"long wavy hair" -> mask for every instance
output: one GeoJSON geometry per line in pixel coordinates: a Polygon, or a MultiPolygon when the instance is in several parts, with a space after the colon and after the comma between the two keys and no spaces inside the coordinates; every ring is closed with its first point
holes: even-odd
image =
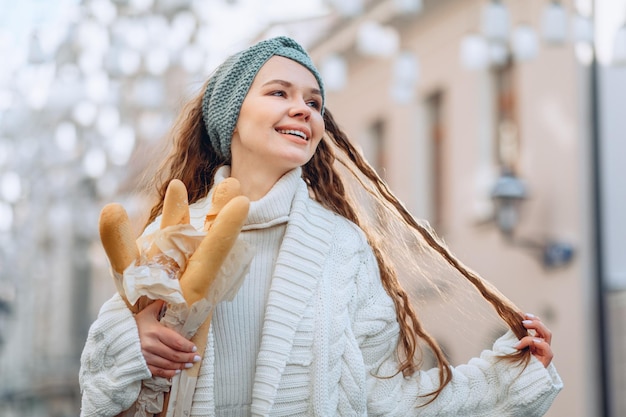
{"type": "MultiPolygon", "coordinates": [[[[314,198],[325,207],[357,224],[365,233],[376,257],[383,286],[394,303],[400,330],[398,346],[400,362],[398,372],[408,377],[420,369],[423,361],[422,346],[426,345],[433,354],[440,372],[438,389],[426,395],[431,403],[452,379],[450,364],[438,342],[425,329],[412,306],[407,292],[400,283],[397,270],[404,269],[407,262],[416,264],[424,261],[421,256],[452,269],[469,281],[515,334],[519,339],[529,334],[521,322],[522,314],[518,308],[487,281],[461,263],[444,244],[427,224],[414,218],[338,126],[330,111],[326,109],[324,114],[325,134],[312,158],[303,168],[302,175],[314,198]],[[398,248],[397,242],[390,247],[388,236],[399,233],[404,247],[398,248]]],[[[150,212],[147,224],[152,223],[162,211],[165,192],[170,179],[179,179],[187,186],[190,205],[206,196],[212,186],[215,173],[219,167],[230,162],[219,156],[212,147],[202,117],[202,96],[203,89],[185,105],[172,129],[169,154],[150,181],[151,193],[156,192],[156,202],[150,212]]],[[[530,357],[530,351],[526,349],[502,358],[513,362],[527,364],[530,357]]]]}

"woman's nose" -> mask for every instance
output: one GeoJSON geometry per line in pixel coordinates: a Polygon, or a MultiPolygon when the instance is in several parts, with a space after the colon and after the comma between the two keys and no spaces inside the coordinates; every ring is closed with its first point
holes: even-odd
{"type": "Polygon", "coordinates": [[[301,117],[308,121],[311,114],[311,109],[304,100],[296,100],[293,104],[290,110],[290,117],[301,117]]]}

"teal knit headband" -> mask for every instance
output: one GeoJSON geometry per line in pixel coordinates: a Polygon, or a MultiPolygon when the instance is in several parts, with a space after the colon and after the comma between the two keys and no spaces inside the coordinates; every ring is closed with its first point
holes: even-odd
{"type": "Polygon", "coordinates": [[[230,57],[217,68],[210,80],[204,93],[202,104],[203,118],[212,146],[224,159],[229,159],[232,134],[239,116],[241,106],[256,75],[267,60],[273,56],[280,56],[294,60],[308,69],[315,77],[319,85],[322,96],[322,113],[324,108],[324,88],[321,76],[315,67],[310,57],[300,44],[288,37],[277,37],[262,41],[230,57]]]}

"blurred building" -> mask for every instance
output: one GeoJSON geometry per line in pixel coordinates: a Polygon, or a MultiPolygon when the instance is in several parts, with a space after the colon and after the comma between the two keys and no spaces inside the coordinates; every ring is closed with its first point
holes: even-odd
{"type": "MultiPolygon", "coordinates": [[[[624,121],[617,109],[624,105],[625,69],[594,60],[594,34],[591,2],[541,2],[465,0],[383,1],[335,2],[337,13],[325,21],[323,33],[301,24],[274,27],[265,34],[287,33],[306,42],[327,83],[329,109],[415,216],[428,219],[458,257],[493,283],[523,310],[540,315],[554,333],[555,362],[565,382],[565,390],[557,399],[548,416],[626,416],[623,394],[626,371],[624,313],[624,256],[626,224],[623,215],[626,193],[618,184],[624,176],[624,121]]],[[[465,361],[469,345],[458,347],[458,329],[446,319],[446,311],[426,308],[425,319],[436,323],[434,332],[456,363],[465,361]]],[[[481,321],[472,332],[479,346],[488,346],[497,330],[490,321],[481,321]]],[[[596,1],[596,16],[623,12],[624,6],[596,1]]],[[[473,301],[462,306],[472,318],[473,301]]]]}
{"type": "MultiPolygon", "coordinates": [[[[18,33],[0,31],[0,226],[0,416],[78,416],[78,362],[88,328],[102,303],[115,291],[97,233],[98,212],[106,202],[122,202],[140,229],[147,205],[136,186],[143,181],[139,174],[157,149],[183,99],[193,92],[224,56],[251,41],[251,34],[226,43],[223,35],[236,20],[261,37],[288,33],[308,47],[326,79],[329,107],[341,125],[416,217],[427,219],[461,260],[492,282],[523,310],[540,315],[554,332],[555,362],[567,386],[547,416],[589,417],[626,415],[626,288],[626,219],[626,192],[623,186],[626,122],[617,110],[623,105],[626,77],[623,67],[595,65],[591,1],[470,0],[332,0],[318,17],[278,16],[278,8],[251,1],[205,0],[58,0],[36,15],[37,30],[21,53],[8,52],[18,33]],[[244,5],[254,12],[241,15],[244,5]]],[[[453,300],[465,315],[452,314],[449,307],[425,303],[419,313],[456,364],[490,344],[503,327],[476,307],[476,299],[462,294],[453,300]]],[[[625,15],[626,9],[610,9],[610,0],[596,0],[596,14],[625,15]]]]}

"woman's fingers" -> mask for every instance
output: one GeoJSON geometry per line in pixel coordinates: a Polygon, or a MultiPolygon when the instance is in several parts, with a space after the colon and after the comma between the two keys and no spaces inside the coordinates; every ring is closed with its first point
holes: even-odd
{"type": "MultiPolygon", "coordinates": [[[[156,357],[164,360],[158,365],[169,369],[181,369],[181,366],[187,363],[193,363],[199,361],[200,357],[195,354],[195,349],[192,348],[184,351],[175,349],[164,343],[157,335],[156,339],[155,337],[146,338],[145,343],[142,343],[142,351],[148,362],[148,354],[150,358],[156,357]],[[164,366],[166,363],[171,365],[164,366]]],[[[171,330],[164,327],[160,330],[171,330]]]]}
{"type": "Polygon", "coordinates": [[[546,325],[537,317],[531,314],[526,314],[522,323],[525,328],[529,330],[530,335],[522,338],[515,346],[516,349],[520,349],[528,348],[535,357],[546,367],[550,364],[554,356],[551,346],[552,334],[546,325]]]}
{"type": "Polygon", "coordinates": [[[546,367],[550,364],[554,356],[553,352],[549,343],[547,343],[544,339],[536,337],[528,336],[521,339],[514,347],[519,350],[523,349],[528,347],[532,354],[546,367]]]}
{"type": "MultiPolygon", "coordinates": [[[[143,353],[149,368],[153,376],[158,376],[167,378],[171,378],[182,370],[190,368],[193,366],[193,362],[187,362],[183,363],[177,362],[173,362],[165,359],[159,356],[148,353],[143,353]]],[[[200,356],[196,356],[196,360],[200,360],[200,356]]]]}
{"type": "Polygon", "coordinates": [[[181,371],[179,370],[174,371],[170,370],[166,370],[161,368],[157,368],[153,366],[149,365],[148,366],[148,367],[153,377],[159,377],[168,379],[173,377],[181,371]]]}
{"type": "Polygon", "coordinates": [[[525,320],[522,321],[523,324],[527,329],[535,331],[535,336],[539,337],[545,340],[549,344],[551,344],[552,337],[552,333],[542,321],[537,317],[531,314],[525,314],[525,320]]]}
{"type": "Polygon", "coordinates": [[[156,301],[134,316],[137,324],[142,352],[148,366],[153,375],[165,377],[173,377],[179,370],[191,367],[193,363],[198,361],[202,358],[195,354],[196,348],[193,343],[182,336],[173,330],[166,327],[157,320],[164,302],[156,301]]]}

